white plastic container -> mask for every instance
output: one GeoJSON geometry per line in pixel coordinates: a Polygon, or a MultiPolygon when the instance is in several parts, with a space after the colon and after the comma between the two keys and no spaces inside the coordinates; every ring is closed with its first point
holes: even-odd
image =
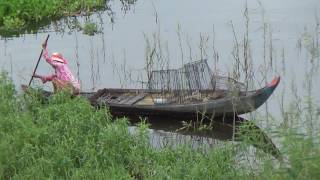
{"type": "Polygon", "coordinates": [[[163,98],[154,98],[153,101],[154,99],[154,104],[159,105],[163,104],[167,104],[167,99],[163,98]]]}

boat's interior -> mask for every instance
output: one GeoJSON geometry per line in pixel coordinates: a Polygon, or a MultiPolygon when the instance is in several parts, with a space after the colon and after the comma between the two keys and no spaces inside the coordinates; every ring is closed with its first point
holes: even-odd
{"type": "MultiPolygon", "coordinates": [[[[174,91],[168,92],[154,91],[150,91],[138,89],[103,89],[98,91],[89,98],[94,102],[101,104],[112,104],[135,105],[153,105],[176,104],[187,104],[191,103],[204,102],[221,98],[232,95],[229,91],[221,90],[210,90],[189,92],[185,91],[174,91]]],[[[240,95],[240,91],[233,93],[240,95]]]]}

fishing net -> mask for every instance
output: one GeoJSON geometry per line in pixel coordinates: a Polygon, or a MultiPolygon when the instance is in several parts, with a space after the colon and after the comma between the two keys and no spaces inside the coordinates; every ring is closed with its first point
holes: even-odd
{"type": "Polygon", "coordinates": [[[151,72],[148,83],[149,90],[156,90],[161,92],[164,94],[166,93],[172,95],[165,98],[173,98],[177,99],[181,102],[185,101],[186,97],[193,95],[202,91],[208,90],[211,92],[218,90],[235,90],[233,89],[241,90],[245,90],[245,85],[230,78],[222,76],[214,75],[207,62],[207,60],[202,60],[194,62],[188,63],[183,65],[183,67],[177,69],[157,70],[151,72]]]}
{"type": "Polygon", "coordinates": [[[215,75],[216,84],[216,89],[219,90],[227,90],[231,91],[233,90],[242,91],[246,91],[246,86],[245,84],[235,80],[235,79],[229,77],[223,76],[215,75]]]}
{"type": "Polygon", "coordinates": [[[215,89],[215,79],[211,70],[208,65],[206,60],[202,60],[195,62],[186,64],[181,68],[177,69],[161,70],[152,71],[151,76],[148,83],[149,89],[156,90],[164,90],[168,91],[173,90],[180,90],[191,91],[211,89],[215,89]]]}

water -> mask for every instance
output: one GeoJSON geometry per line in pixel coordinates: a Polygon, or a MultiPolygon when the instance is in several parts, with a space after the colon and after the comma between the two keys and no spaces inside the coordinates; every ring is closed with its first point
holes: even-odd
{"type": "MultiPolygon", "coordinates": [[[[246,133],[251,131],[255,131],[254,140],[255,138],[260,141],[253,140],[249,138],[244,140],[251,145],[251,146],[266,152],[271,153],[274,157],[278,158],[280,157],[280,153],[278,149],[268,135],[264,133],[262,129],[250,122],[240,118],[234,127],[232,124],[230,124],[219,122],[214,122],[210,131],[209,129],[200,131],[191,128],[187,129],[178,119],[170,119],[152,118],[147,119],[146,123],[149,124],[149,129],[147,130],[147,134],[149,138],[150,145],[155,148],[168,148],[166,147],[175,148],[181,146],[188,146],[194,149],[202,150],[207,151],[213,148],[221,147],[227,143],[239,144],[237,143],[243,140],[242,135],[249,135],[248,137],[254,137],[247,134],[246,133]],[[250,126],[250,131],[244,130],[250,126]],[[246,128],[244,129],[244,125],[246,128]]],[[[129,126],[129,132],[133,134],[138,132],[137,126],[129,126]]],[[[250,152],[254,152],[256,149],[251,148],[250,152]]]]}
{"type": "MultiPolygon", "coordinates": [[[[231,54],[234,46],[233,25],[237,38],[241,43],[246,30],[244,13],[247,1],[249,24],[250,49],[255,79],[253,87],[262,87],[275,76],[280,75],[282,79],[280,84],[268,102],[268,109],[276,118],[280,117],[280,99],[284,96],[284,106],[288,106],[292,97],[292,81],[297,87],[297,95],[303,99],[307,92],[305,81],[306,75],[320,62],[318,57],[311,63],[312,56],[306,47],[310,46],[312,41],[309,37],[315,34],[320,7],[320,0],[284,0],[280,1],[274,0],[252,0],[232,1],[204,0],[200,1],[192,0],[139,0],[124,11],[120,1],[110,2],[113,13],[113,21],[108,12],[102,12],[89,17],[93,22],[102,23],[102,33],[92,37],[85,35],[80,32],[52,24],[48,28],[49,32],[41,32],[36,34],[26,34],[20,37],[0,38],[0,68],[8,70],[17,86],[28,83],[37,59],[41,50],[41,44],[48,33],[51,35],[48,45],[49,51],[60,51],[69,61],[69,66],[81,81],[83,91],[90,91],[105,87],[138,88],[142,86],[138,81],[145,80],[145,73],[146,39],[151,40],[154,33],[158,34],[160,38],[164,57],[169,60],[170,67],[179,67],[183,62],[200,59],[201,55],[207,59],[215,71],[226,75],[232,71],[233,58],[231,54]],[[213,66],[213,36],[214,38],[214,46],[219,54],[219,60],[216,67],[213,66]],[[208,38],[206,51],[201,53],[200,48],[200,35],[204,39],[208,38]],[[269,70],[263,70],[267,64],[269,70]],[[57,27],[61,29],[60,32],[56,32],[57,27]],[[264,23],[268,24],[264,29],[264,23]],[[266,62],[272,62],[272,66],[266,62]],[[301,43],[302,48],[298,48],[301,43]],[[263,79],[265,74],[267,79],[263,79]],[[271,46],[273,50],[269,50],[271,46]]],[[[313,76],[311,94],[315,101],[319,101],[320,97],[316,93],[320,88],[319,78],[317,74],[313,76]]],[[[41,74],[53,73],[51,67],[42,60],[36,73],[41,74]]],[[[267,108],[261,107],[258,112],[263,113],[267,108]]],[[[77,18],[82,24],[87,18],[77,18]]],[[[34,85],[41,85],[40,81],[35,81],[34,85]]],[[[45,89],[51,89],[50,85],[46,84],[45,89]]]]}

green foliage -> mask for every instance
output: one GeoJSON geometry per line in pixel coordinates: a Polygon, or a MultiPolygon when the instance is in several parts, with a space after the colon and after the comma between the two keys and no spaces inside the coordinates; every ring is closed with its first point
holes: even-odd
{"type": "Polygon", "coordinates": [[[6,28],[7,30],[12,31],[19,31],[21,27],[22,28],[25,24],[25,21],[21,19],[13,17],[4,17],[3,20],[3,24],[6,28]]]}
{"type": "Polygon", "coordinates": [[[193,179],[207,179],[218,178],[222,175],[229,177],[238,176],[234,163],[234,153],[230,147],[215,150],[207,154],[201,151],[194,150],[189,147],[167,148],[160,150],[153,149],[149,143],[146,123],[141,123],[137,132],[129,133],[127,118],[113,121],[107,109],[94,109],[87,100],[80,97],[72,97],[68,94],[62,92],[47,98],[41,96],[40,90],[30,91],[24,95],[17,95],[10,80],[3,74],[0,79],[0,107],[0,140],[0,179],[41,179],[46,178],[71,179],[152,179],[156,178],[193,179]]]}
{"type": "Polygon", "coordinates": [[[26,26],[30,24],[39,23],[46,20],[51,19],[56,19],[66,15],[82,12],[90,12],[99,9],[104,8],[107,0],[80,0],[82,1],[74,0],[67,0],[69,1],[61,0],[2,0],[0,3],[0,29],[4,29],[9,31],[22,29],[26,26]]]}
{"type": "MultiPolygon", "coordinates": [[[[320,179],[320,150],[319,137],[305,136],[298,134],[293,130],[284,129],[279,136],[283,137],[283,143],[281,151],[283,156],[275,165],[275,160],[265,153],[264,158],[252,157],[250,158],[261,161],[262,165],[253,169],[248,168],[239,163],[239,153],[245,150],[231,144],[219,146],[211,150],[199,148],[194,150],[189,146],[167,147],[160,149],[155,149],[150,146],[148,136],[148,125],[143,122],[139,125],[137,131],[129,132],[127,119],[112,119],[108,109],[94,109],[86,99],[79,97],[72,97],[67,93],[62,92],[47,98],[42,96],[39,90],[31,91],[23,95],[18,95],[11,81],[3,72],[0,77],[0,179],[320,179]]],[[[246,140],[240,144],[246,146],[246,142],[256,139],[261,142],[266,140],[263,134],[256,133],[255,126],[249,123],[240,128],[241,138],[246,140]]],[[[268,153],[270,148],[262,149],[268,153]]]]}
{"type": "Polygon", "coordinates": [[[320,179],[320,148],[319,135],[311,136],[301,133],[297,129],[291,128],[278,128],[275,136],[281,140],[280,147],[281,145],[281,153],[276,149],[274,145],[266,136],[263,132],[257,130],[255,125],[251,122],[247,122],[239,128],[239,137],[242,141],[240,145],[245,148],[249,148],[248,144],[255,146],[258,151],[253,158],[257,161],[261,162],[261,167],[252,167],[257,170],[252,172],[256,179],[320,179]],[[271,155],[279,160],[276,163],[273,158],[267,157],[271,155]]]}
{"type": "Polygon", "coordinates": [[[5,73],[0,73],[0,109],[1,109],[0,113],[0,117],[5,117],[10,114],[15,112],[16,111],[15,107],[16,103],[14,99],[15,90],[14,87],[13,83],[7,78],[7,74],[5,73]]]}
{"type": "Polygon", "coordinates": [[[284,150],[290,163],[290,167],[284,168],[285,175],[282,176],[291,179],[320,179],[320,145],[318,140],[319,138],[319,134],[315,137],[307,137],[301,134],[299,134],[294,130],[290,130],[287,132],[283,133],[284,137],[285,137],[284,142],[284,150]]]}
{"type": "Polygon", "coordinates": [[[86,24],[85,22],[83,29],[83,33],[88,35],[93,36],[95,34],[99,32],[98,27],[96,23],[88,22],[86,24]]]}

